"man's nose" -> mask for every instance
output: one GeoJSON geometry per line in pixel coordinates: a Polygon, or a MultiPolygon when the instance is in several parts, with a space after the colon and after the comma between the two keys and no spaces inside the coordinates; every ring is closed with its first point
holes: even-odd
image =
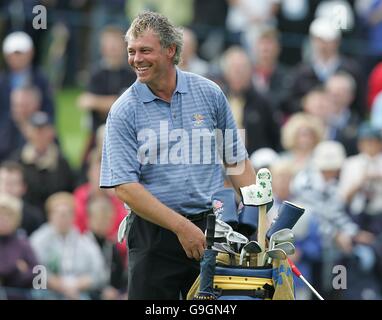
{"type": "Polygon", "coordinates": [[[134,56],[134,61],[135,63],[139,63],[143,61],[143,55],[141,53],[137,52],[136,52],[134,56]]]}

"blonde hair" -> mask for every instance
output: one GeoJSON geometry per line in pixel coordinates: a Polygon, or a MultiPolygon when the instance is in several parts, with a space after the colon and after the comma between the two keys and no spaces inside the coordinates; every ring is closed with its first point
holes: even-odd
{"type": "Polygon", "coordinates": [[[281,140],[282,146],[287,150],[292,150],[295,146],[298,131],[302,128],[306,128],[310,129],[314,133],[316,140],[316,145],[323,139],[325,130],[324,126],[320,120],[316,117],[312,115],[303,112],[299,112],[291,116],[281,129],[281,140]]]}
{"type": "Polygon", "coordinates": [[[130,37],[135,39],[142,35],[145,31],[150,30],[154,32],[159,38],[160,43],[162,48],[168,48],[173,45],[177,46],[176,47],[176,51],[174,56],[173,61],[175,65],[179,63],[182,49],[183,45],[183,34],[181,30],[177,28],[169,21],[167,17],[157,12],[145,11],[137,16],[133,21],[125,36],[125,40],[127,43],[130,37]]]}
{"type": "Polygon", "coordinates": [[[16,197],[6,194],[0,194],[0,208],[3,208],[8,210],[12,212],[14,216],[16,228],[20,225],[22,216],[22,203],[20,199],[16,197]]]}
{"type": "Polygon", "coordinates": [[[48,215],[52,212],[55,207],[61,204],[65,204],[70,206],[74,212],[75,206],[74,196],[71,193],[67,192],[57,192],[48,197],[45,203],[45,208],[48,215]]]}

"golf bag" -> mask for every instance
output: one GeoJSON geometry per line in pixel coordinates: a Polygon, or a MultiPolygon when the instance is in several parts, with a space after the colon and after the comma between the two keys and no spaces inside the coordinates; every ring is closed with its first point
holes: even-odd
{"type": "Polygon", "coordinates": [[[292,272],[288,263],[285,261],[275,259],[273,263],[262,267],[251,267],[257,264],[256,258],[251,258],[249,267],[245,267],[239,266],[239,255],[235,256],[237,266],[232,266],[232,261],[228,254],[222,253],[218,253],[216,257],[216,262],[213,277],[213,287],[212,292],[206,292],[201,289],[201,277],[206,276],[202,274],[195,281],[188,294],[187,299],[202,300],[295,300],[294,288],[292,272]]]}

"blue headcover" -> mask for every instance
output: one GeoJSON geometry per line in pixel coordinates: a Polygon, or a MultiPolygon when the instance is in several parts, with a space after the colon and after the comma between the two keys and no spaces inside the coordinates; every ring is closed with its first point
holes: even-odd
{"type": "Polygon", "coordinates": [[[273,233],[277,231],[285,228],[292,229],[296,223],[302,215],[304,213],[305,209],[287,201],[284,201],[280,207],[279,212],[277,217],[270,227],[267,233],[267,237],[270,238],[270,237],[273,233]]]}
{"type": "Polygon", "coordinates": [[[225,222],[230,225],[234,230],[238,224],[238,218],[236,200],[235,193],[234,189],[230,188],[226,188],[215,192],[212,196],[212,201],[213,211],[216,216],[216,218],[221,220],[225,222]]]}

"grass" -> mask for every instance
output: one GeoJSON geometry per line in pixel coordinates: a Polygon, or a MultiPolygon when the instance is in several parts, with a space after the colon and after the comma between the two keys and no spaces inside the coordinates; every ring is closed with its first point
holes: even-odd
{"type": "Polygon", "coordinates": [[[56,93],[56,127],[62,150],[64,155],[73,169],[77,169],[80,167],[82,158],[88,139],[90,130],[87,124],[88,120],[88,113],[80,110],[76,105],[76,99],[82,91],[77,88],[65,88],[56,93]]]}

